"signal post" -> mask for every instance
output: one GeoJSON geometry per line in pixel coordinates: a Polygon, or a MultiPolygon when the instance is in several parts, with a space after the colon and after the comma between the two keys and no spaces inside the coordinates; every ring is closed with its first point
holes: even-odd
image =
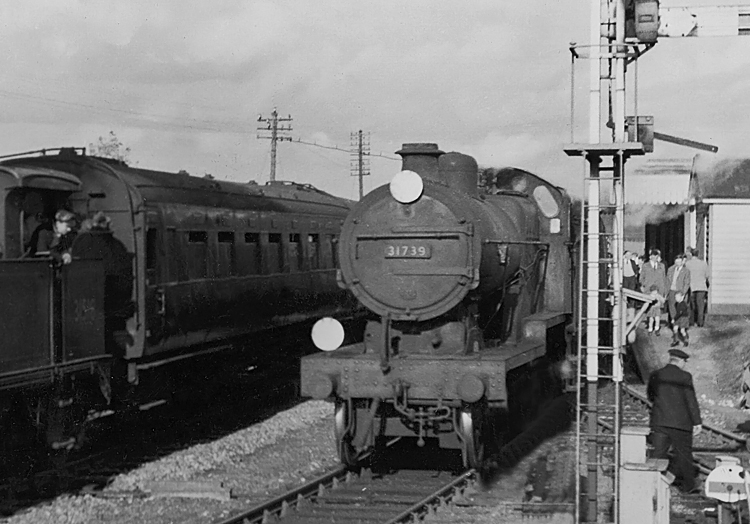
{"type": "MultiPolygon", "coordinates": [[[[586,485],[576,476],[576,522],[619,522],[634,517],[619,507],[621,461],[621,384],[623,379],[622,358],[626,335],[636,327],[626,325],[622,278],[625,165],[628,158],[653,151],[653,138],[716,153],[717,147],[653,131],[653,117],[638,116],[637,86],[632,102],[633,116],[626,116],[626,68],[655,45],[659,37],[733,36],[750,34],[750,6],[677,7],[661,8],[657,0],[591,0],[590,41],[588,45],[571,44],[572,67],[571,80],[571,145],[565,148],[566,154],[584,158],[584,198],[581,208],[581,231],[578,332],[577,458],[579,467],[586,471],[586,485]],[[577,60],[588,60],[590,76],[588,141],[582,143],[575,140],[575,65],[577,60]],[[609,383],[614,394],[599,399],[599,387],[609,383]]],[[[663,514],[654,511],[653,522],[663,518],[663,514]]],[[[644,299],[644,295],[635,293],[636,299],[644,299]]],[[[642,442],[639,437],[628,441],[642,442]]]]}
{"type": "Polygon", "coordinates": [[[576,142],[574,128],[575,92],[571,96],[571,144],[564,149],[569,156],[581,156],[584,160],[584,198],[581,205],[581,231],[578,324],[577,442],[576,447],[577,464],[585,473],[585,483],[576,475],[576,522],[619,522],[621,384],[623,379],[622,356],[626,329],[624,299],[622,292],[622,273],[625,163],[629,157],[646,153],[642,143],[628,141],[626,137],[626,66],[655,42],[658,23],[658,6],[656,2],[613,0],[606,2],[592,0],[590,45],[571,44],[572,66],[571,85],[575,87],[575,64],[577,60],[588,60],[590,77],[588,142],[576,142]],[[599,387],[611,384],[606,398],[600,398],[599,387]]]}

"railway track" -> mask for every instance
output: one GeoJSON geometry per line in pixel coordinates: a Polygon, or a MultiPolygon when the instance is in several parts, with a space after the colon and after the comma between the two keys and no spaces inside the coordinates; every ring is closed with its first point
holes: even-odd
{"type": "MultiPolygon", "coordinates": [[[[547,521],[554,512],[572,513],[573,501],[565,499],[561,489],[553,490],[558,495],[553,502],[537,502],[525,501],[528,493],[516,493],[511,503],[501,504],[493,496],[478,503],[473,496],[487,491],[487,484],[502,483],[501,474],[512,468],[544,440],[566,428],[570,421],[570,398],[560,397],[551,403],[544,411],[525,431],[503,446],[488,459],[486,471],[479,472],[472,469],[458,473],[450,471],[429,469],[396,469],[379,472],[372,466],[381,467],[380,461],[388,457],[365,456],[358,474],[348,470],[343,466],[284,494],[226,519],[216,524],[265,524],[281,519],[282,524],[315,523],[348,523],[393,524],[405,522],[418,522],[429,518],[429,522],[478,522],[489,513],[488,499],[496,512],[498,504],[502,507],[501,511],[510,523],[523,516],[525,522],[532,522],[534,514],[547,521]]],[[[540,484],[548,478],[538,478],[535,484],[540,484]]]]}
{"type": "Polygon", "coordinates": [[[146,413],[130,416],[115,415],[99,422],[108,426],[99,428],[93,444],[85,453],[68,455],[66,460],[59,460],[54,467],[31,470],[26,474],[0,480],[0,514],[9,515],[64,493],[84,492],[95,495],[117,475],[131,470],[143,464],[199,443],[211,441],[263,419],[281,409],[285,409],[298,402],[298,375],[286,365],[278,368],[242,373],[225,385],[224,394],[200,409],[191,409],[190,405],[172,406],[168,404],[146,413]]]}
{"type": "MultiPolygon", "coordinates": [[[[704,422],[702,432],[694,441],[694,451],[701,453],[747,453],[747,436],[730,432],[704,422]]],[[[643,394],[628,385],[623,385],[623,392],[623,424],[648,426],[651,403],[643,394]]]]}
{"type": "Polygon", "coordinates": [[[452,473],[424,470],[404,470],[386,473],[374,473],[369,469],[363,469],[358,475],[342,467],[281,496],[221,522],[220,524],[257,524],[271,522],[273,518],[281,518],[284,524],[317,523],[366,523],[379,524],[404,522],[428,513],[431,504],[445,504],[462,495],[475,481],[476,471],[469,470],[456,477],[452,473]]]}

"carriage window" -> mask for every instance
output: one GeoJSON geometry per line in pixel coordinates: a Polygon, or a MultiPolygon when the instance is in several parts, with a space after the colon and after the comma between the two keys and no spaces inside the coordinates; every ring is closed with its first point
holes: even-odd
{"type": "Polygon", "coordinates": [[[308,257],[309,267],[311,270],[320,269],[319,253],[320,254],[319,244],[320,240],[319,238],[319,234],[308,234],[308,257]]]}
{"type": "Polygon", "coordinates": [[[235,255],[234,236],[234,232],[230,231],[219,231],[218,236],[217,276],[220,277],[232,276],[236,275],[235,255]]]}
{"type": "Polygon", "coordinates": [[[188,265],[184,250],[185,248],[183,240],[180,233],[173,227],[166,227],[165,249],[168,253],[167,261],[169,273],[168,281],[184,281],[188,280],[188,265]]]}
{"type": "Polygon", "coordinates": [[[157,242],[157,229],[153,228],[148,228],[146,236],[146,271],[154,271],[156,268],[157,248],[156,250],[157,242]]]}
{"type": "Polygon", "coordinates": [[[289,238],[288,255],[289,267],[290,272],[297,272],[301,270],[303,258],[302,247],[300,243],[300,234],[296,233],[290,233],[289,238]]]}
{"type": "Polygon", "coordinates": [[[267,256],[268,262],[267,269],[269,273],[276,273],[281,272],[283,263],[282,240],[280,233],[269,233],[268,238],[267,256]]]}
{"type": "Polygon", "coordinates": [[[207,278],[207,254],[208,234],[204,231],[188,231],[187,236],[188,243],[187,247],[188,279],[207,278]]]}
{"type": "Polygon", "coordinates": [[[207,232],[203,231],[189,231],[188,234],[188,242],[191,243],[203,243],[203,244],[207,243],[208,237],[207,232]]]}
{"type": "Polygon", "coordinates": [[[260,243],[260,233],[246,232],[244,235],[244,244],[238,251],[237,258],[237,265],[238,274],[245,275],[251,275],[260,274],[262,266],[260,243]]]}

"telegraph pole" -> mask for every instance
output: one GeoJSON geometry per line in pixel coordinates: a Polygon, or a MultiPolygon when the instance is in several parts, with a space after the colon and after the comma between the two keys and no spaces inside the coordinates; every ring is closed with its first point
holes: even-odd
{"type": "Polygon", "coordinates": [[[350,134],[351,149],[350,153],[351,157],[351,162],[352,176],[357,176],[359,180],[359,200],[363,199],[363,177],[369,175],[370,138],[370,134],[360,130],[350,134]]]}
{"type": "Polygon", "coordinates": [[[291,124],[284,125],[279,122],[290,122],[293,120],[291,116],[279,118],[276,108],[274,108],[270,118],[265,118],[259,114],[258,121],[266,124],[265,126],[257,127],[258,131],[270,132],[270,136],[266,135],[258,134],[256,138],[271,139],[271,154],[270,181],[276,181],[276,166],[277,142],[286,140],[291,141],[291,137],[284,134],[292,131],[291,124]]]}

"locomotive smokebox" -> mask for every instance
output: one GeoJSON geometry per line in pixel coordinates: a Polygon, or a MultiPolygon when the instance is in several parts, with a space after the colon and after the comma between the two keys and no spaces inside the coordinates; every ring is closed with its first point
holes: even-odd
{"type": "Polygon", "coordinates": [[[455,152],[450,152],[439,157],[439,174],[442,181],[446,183],[450,187],[473,196],[478,196],[478,165],[475,159],[471,156],[455,152]]]}
{"type": "Polygon", "coordinates": [[[423,178],[441,181],[439,166],[439,157],[444,154],[435,143],[407,143],[402,145],[402,149],[395,152],[403,157],[402,170],[408,170],[416,172],[423,178]]]}

